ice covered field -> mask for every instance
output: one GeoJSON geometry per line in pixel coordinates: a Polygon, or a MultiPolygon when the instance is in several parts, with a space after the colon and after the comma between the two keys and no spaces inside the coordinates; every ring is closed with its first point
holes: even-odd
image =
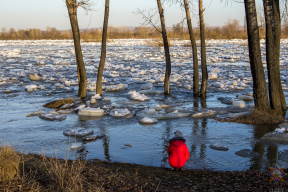
{"type": "MultiPolygon", "coordinates": [[[[257,169],[265,169],[276,164],[283,166],[288,166],[287,149],[287,142],[272,142],[260,140],[264,134],[280,127],[287,127],[287,125],[257,126],[217,122],[205,117],[210,115],[223,116],[236,116],[253,109],[253,101],[251,101],[252,85],[247,44],[247,40],[207,40],[207,62],[209,74],[208,93],[206,99],[192,98],[193,70],[191,47],[182,46],[189,41],[173,41],[170,50],[172,61],[172,71],[170,81],[171,96],[163,96],[163,85],[165,66],[163,48],[147,46],[147,40],[131,39],[129,40],[113,40],[108,43],[107,56],[104,72],[102,101],[106,102],[103,108],[106,115],[97,117],[80,116],[74,112],[66,114],[67,118],[62,121],[47,121],[36,116],[26,117],[26,115],[42,109],[48,115],[52,110],[41,106],[53,100],[71,97],[77,98],[77,78],[73,42],[68,40],[51,41],[47,40],[31,41],[0,41],[0,144],[9,143],[20,151],[36,153],[43,153],[49,156],[55,156],[55,151],[59,157],[67,156],[71,158],[77,155],[91,159],[95,158],[148,165],[169,167],[166,152],[169,140],[177,129],[181,130],[184,134],[191,156],[186,165],[187,169],[191,168],[195,169],[208,168],[219,170],[244,170],[251,167],[257,169]],[[79,127],[91,130],[96,134],[103,134],[107,136],[88,142],[83,142],[81,138],[70,138],[63,135],[63,131],[79,127]],[[138,120],[148,116],[144,123],[138,120]],[[146,124],[153,119],[158,119],[151,124],[146,124]],[[81,147],[74,152],[71,148],[81,147]],[[239,101],[243,99],[248,101],[239,101]]],[[[100,56],[101,43],[82,43],[82,49],[87,72],[89,96],[94,96],[97,70],[100,56]]],[[[281,46],[281,75],[284,93],[287,101],[287,84],[288,40],[284,39],[281,46]]],[[[87,107],[94,107],[93,102],[98,103],[102,100],[96,99],[87,102],[87,107]]],[[[263,60],[265,62],[265,50],[264,41],[261,41],[263,60]]]]}

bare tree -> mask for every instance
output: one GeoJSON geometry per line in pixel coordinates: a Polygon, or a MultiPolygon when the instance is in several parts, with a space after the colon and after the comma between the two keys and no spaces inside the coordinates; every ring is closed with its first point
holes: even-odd
{"type": "Polygon", "coordinates": [[[83,58],[80,41],[80,35],[77,17],[77,8],[80,6],[86,10],[88,10],[90,6],[89,1],[90,0],[83,0],[78,2],[77,0],[66,0],[66,5],[68,10],[73,36],[74,44],[76,59],[78,73],[79,87],[78,93],[78,97],[84,98],[86,97],[87,83],[87,79],[85,67],[84,63],[83,58]]]}
{"type": "Polygon", "coordinates": [[[101,56],[100,61],[98,69],[97,79],[96,88],[96,93],[102,96],[102,80],[103,72],[105,64],[106,54],[106,48],[107,34],[108,28],[109,10],[109,0],[106,0],[105,4],[105,8],[104,19],[103,26],[102,39],[101,56]]]}
{"type": "Polygon", "coordinates": [[[262,62],[259,35],[259,29],[257,19],[256,7],[255,0],[244,0],[245,6],[246,17],[247,27],[248,42],[249,52],[250,64],[253,81],[253,94],[254,98],[255,108],[258,112],[270,112],[270,107],[269,103],[268,98],[266,83],[264,70],[262,62]]]}
{"type": "Polygon", "coordinates": [[[190,14],[189,5],[187,0],[184,0],[184,8],[185,8],[187,24],[189,33],[190,41],[192,46],[193,60],[193,91],[194,97],[198,97],[199,95],[199,75],[198,62],[197,47],[196,42],[193,31],[191,19],[190,14]]]}
{"type": "Polygon", "coordinates": [[[164,94],[168,95],[170,94],[169,83],[170,76],[171,72],[171,62],[169,48],[168,40],[167,35],[165,23],[164,14],[164,9],[163,11],[161,0],[157,0],[158,9],[160,17],[162,33],[163,42],[164,46],[165,54],[166,64],[166,68],[164,84],[164,94]]]}
{"type": "Polygon", "coordinates": [[[269,88],[269,96],[271,109],[278,114],[283,114],[283,111],[287,110],[286,103],[284,95],[282,88],[280,74],[280,62],[279,64],[280,51],[281,26],[279,0],[263,0],[263,4],[265,17],[266,31],[266,59],[268,72],[269,88]]]}
{"type": "Polygon", "coordinates": [[[201,48],[201,60],[202,78],[202,82],[201,86],[200,97],[206,97],[206,91],[208,79],[208,75],[206,61],[206,52],[205,35],[205,29],[204,20],[204,16],[203,11],[204,13],[203,6],[203,1],[201,0],[199,0],[199,14],[200,26],[200,30],[201,48]]]}

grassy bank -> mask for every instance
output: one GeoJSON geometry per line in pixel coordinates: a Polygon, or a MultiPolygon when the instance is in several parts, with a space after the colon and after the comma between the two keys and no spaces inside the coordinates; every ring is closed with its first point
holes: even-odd
{"type": "MultiPolygon", "coordinates": [[[[0,182],[0,191],[269,191],[277,189],[288,190],[288,176],[284,177],[284,181],[279,181],[277,185],[274,181],[270,182],[269,171],[263,172],[253,170],[229,172],[206,170],[195,170],[173,171],[171,169],[116,162],[114,163],[98,160],[76,160],[76,161],[60,159],[50,158],[44,156],[33,154],[19,154],[21,161],[19,168],[19,175],[16,180],[0,182]]],[[[285,168],[284,173],[288,172],[285,168]]]]}

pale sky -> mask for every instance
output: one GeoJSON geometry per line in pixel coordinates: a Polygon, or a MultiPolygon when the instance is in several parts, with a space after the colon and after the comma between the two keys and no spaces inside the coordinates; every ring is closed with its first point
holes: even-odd
{"type": "MultiPolygon", "coordinates": [[[[65,0],[0,0],[0,13],[1,17],[0,22],[0,30],[4,27],[8,30],[13,27],[16,30],[20,29],[35,28],[45,30],[47,26],[54,27],[59,30],[66,30],[71,28],[68,15],[67,9],[65,5],[65,0]]],[[[157,7],[157,3],[156,0],[110,0],[110,10],[109,25],[118,26],[139,26],[143,23],[142,16],[132,13],[137,11],[138,8],[142,10],[149,10],[157,7]]],[[[221,0],[203,0],[205,9],[204,16],[205,23],[211,26],[222,26],[230,19],[238,19],[241,25],[244,25],[244,18],[245,12],[243,3],[237,3],[230,0],[224,0],[220,3],[221,0]],[[230,2],[227,6],[225,1],[230,2]]],[[[103,23],[105,0],[94,0],[95,5],[94,7],[95,11],[90,12],[86,16],[82,8],[78,8],[78,20],[80,29],[102,27],[103,23]]],[[[179,8],[179,4],[175,5],[170,5],[166,3],[163,4],[166,26],[170,27],[182,21],[185,16],[184,11],[179,8]]],[[[190,8],[193,17],[192,22],[193,27],[198,26],[198,4],[194,2],[194,8],[190,8]]],[[[155,18],[159,19],[159,14],[157,14],[155,18]]]]}

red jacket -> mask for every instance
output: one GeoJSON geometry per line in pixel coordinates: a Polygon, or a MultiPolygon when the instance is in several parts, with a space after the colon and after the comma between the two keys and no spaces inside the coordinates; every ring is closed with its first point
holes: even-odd
{"type": "Polygon", "coordinates": [[[185,143],[185,139],[181,137],[175,137],[171,139],[170,142],[167,152],[169,156],[168,159],[170,166],[176,169],[178,169],[184,166],[186,162],[189,158],[189,152],[186,144],[185,143]]]}

